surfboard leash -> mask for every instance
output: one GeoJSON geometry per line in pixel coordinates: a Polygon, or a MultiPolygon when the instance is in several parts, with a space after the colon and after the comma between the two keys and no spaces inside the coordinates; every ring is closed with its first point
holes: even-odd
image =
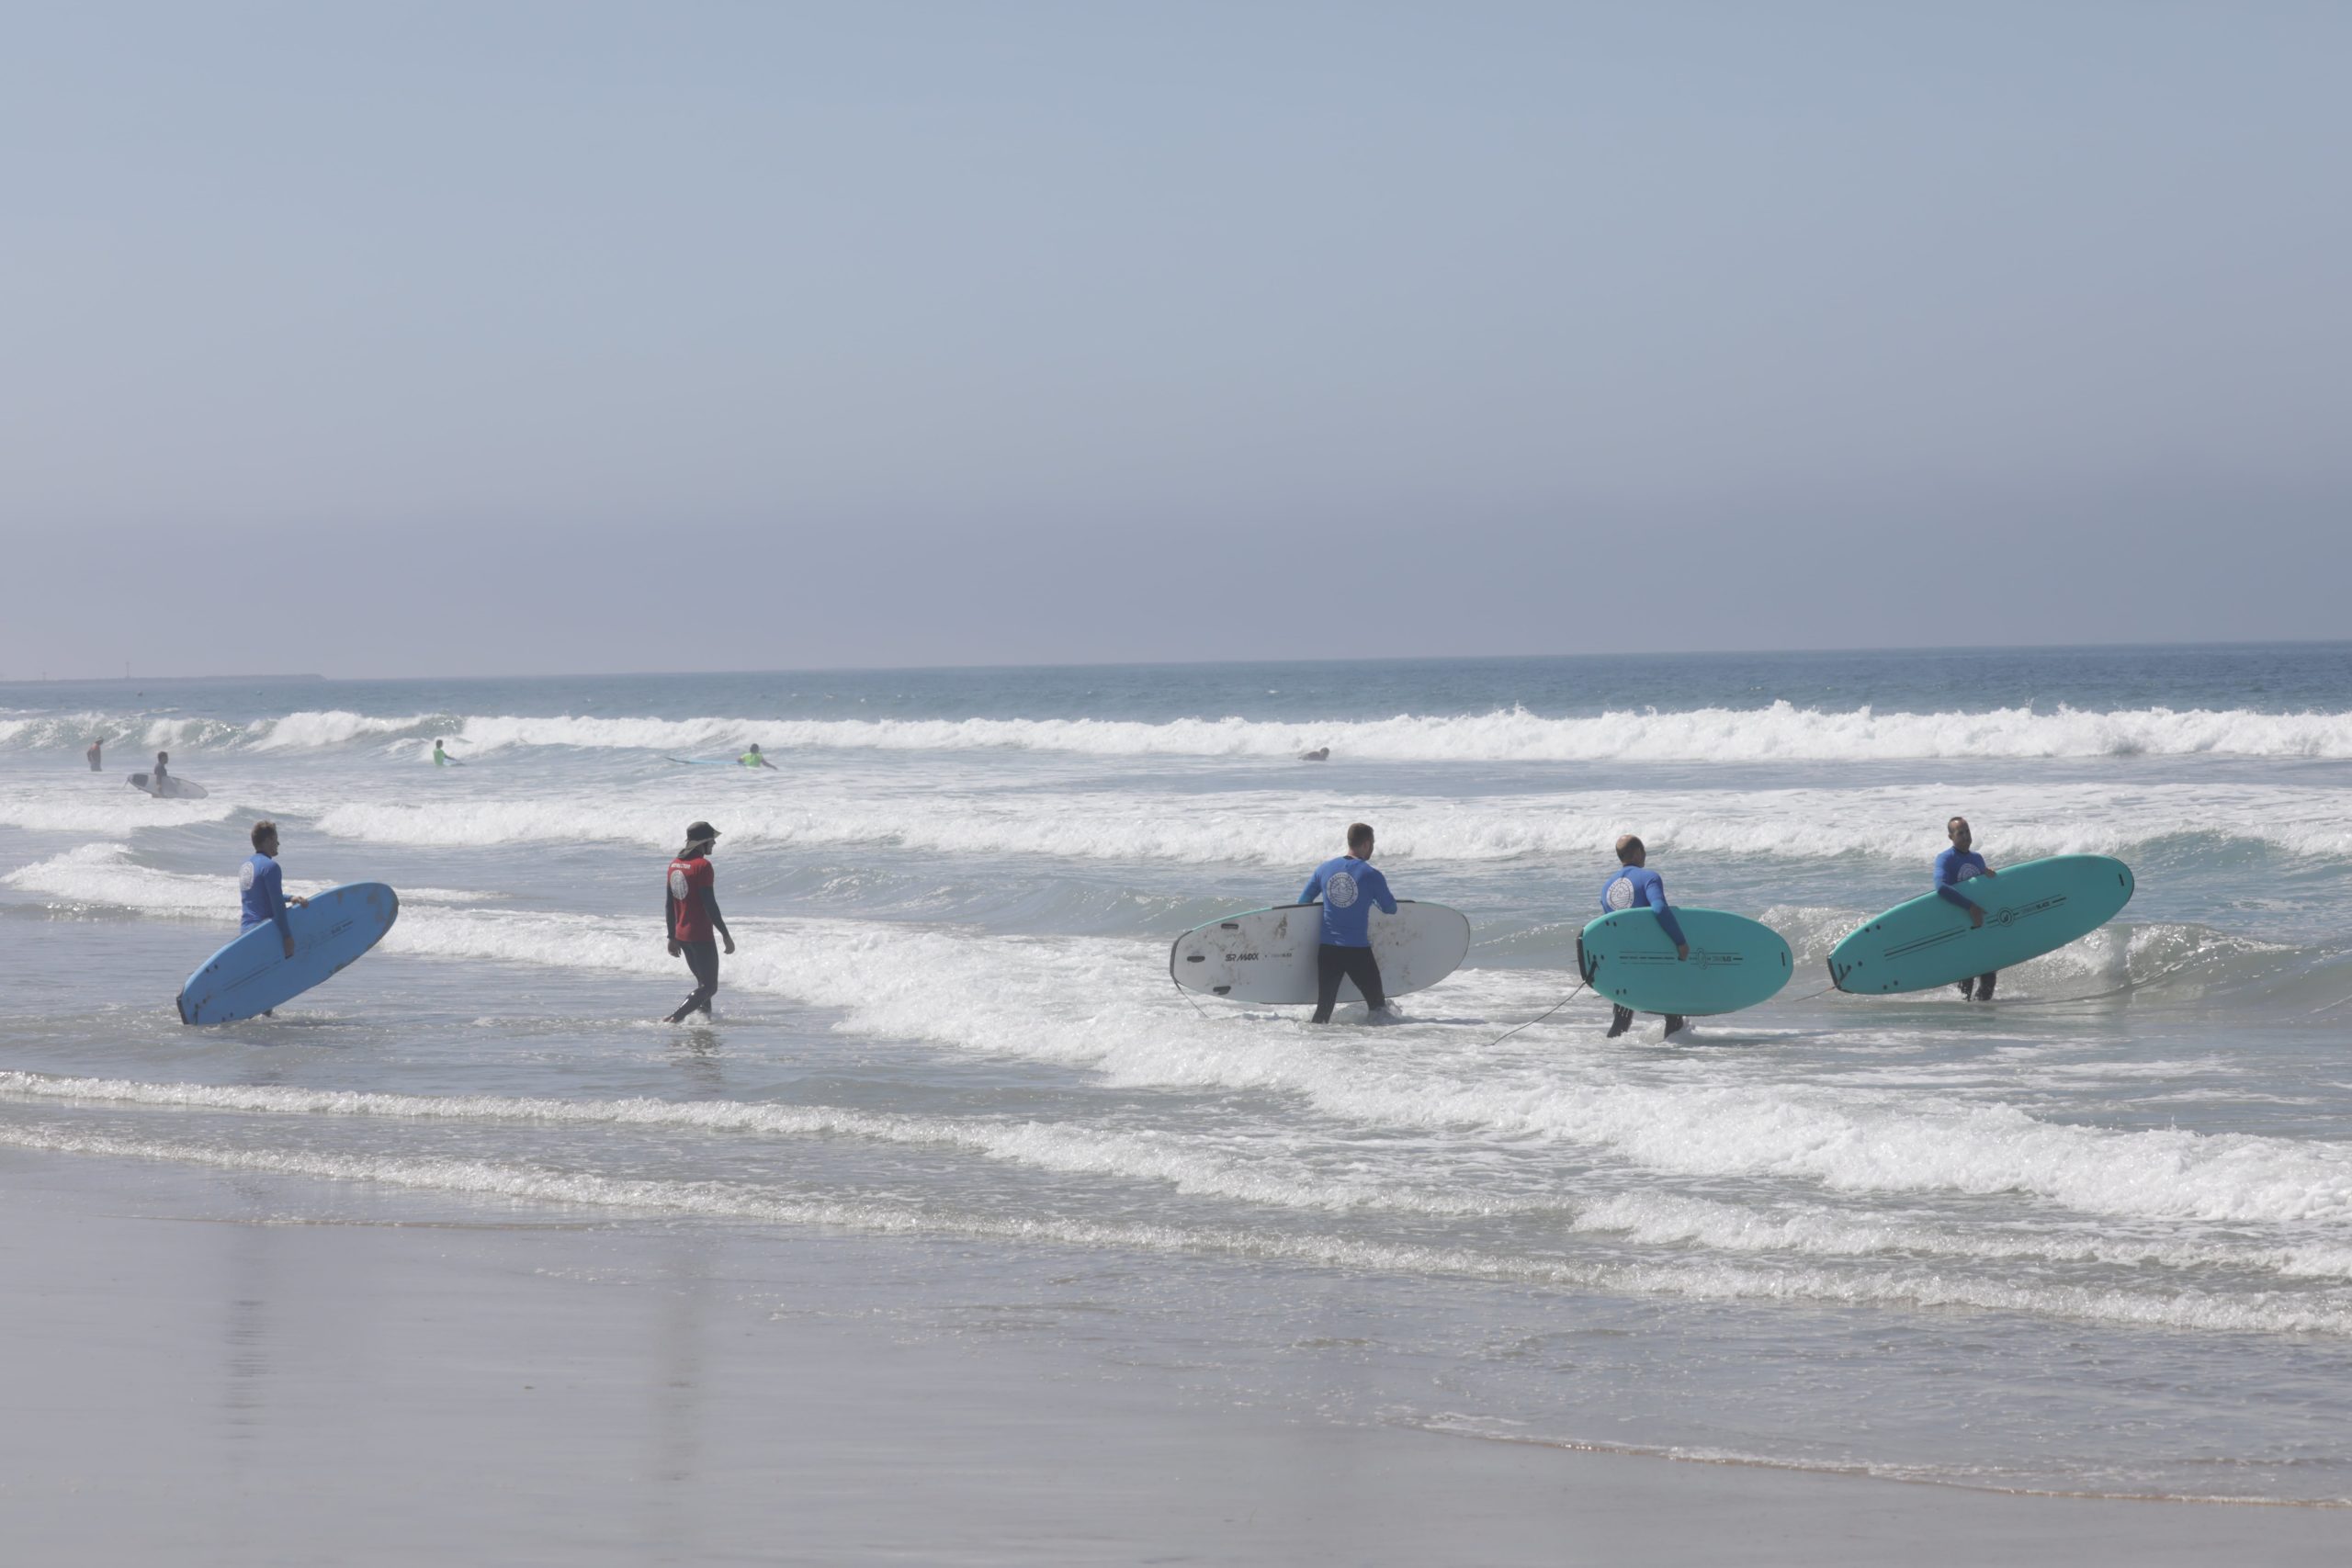
{"type": "Polygon", "coordinates": [[[2073,1005],[2108,999],[2143,988],[2188,967],[2194,960],[2183,960],[2141,980],[2132,980],[2109,990],[2082,997],[2046,998],[2025,998],[2000,1004],[2006,1010],[2040,1006],[2073,1005]]]}
{"type": "Polygon", "coordinates": [[[1481,1048],[1487,1049],[1498,1044],[1517,1033],[1549,1018],[1587,988],[1589,982],[1580,980],[1577,987],[1544,1013],[1519,1025],[1498,1036],[1481,1048]]]}
{"type": "Polygon", "coordinates": [[[1196,998],[1177,981],[1171,971],[1171,985],[1175,989],[1204,1021],[1209,1021],[1209,1016],[1198,1002],[1196,998]]]}

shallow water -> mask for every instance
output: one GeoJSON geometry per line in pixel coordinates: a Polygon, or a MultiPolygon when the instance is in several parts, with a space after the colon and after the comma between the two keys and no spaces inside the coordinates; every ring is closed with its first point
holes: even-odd
{"type": "Polygon", "coordinates": [[[2352,1499],[2352,648],[1826,655],[414,682],[0,686],[0,1143],[395,1189],[461,1208],[571,1208],[631,1225],[721,1224],[790,1238],[808,1231],[951,1241],[1005,1279],[1095,1259],[1089,1340],[1287,1398],[1332,1416],[2054,1490],[2352,1499]],[[1471,965],[1381,1025],[1308,1030],[1300,1012],[1186,1003],[1167,984],[1167,942],[1215,913],[1288,899],[1351,818],[1374,821],[1396,889],[1470,914],[1471,965]],[[1992,863],[2091,850],[2132,862],[2139,894],[2107,931],[2005,976],[2001,1002],[1819,996],[1828,946],[1866,915],[1920,891],[1949,813],[1968,814],[1992,863]],[[1679,1037],[1605,1041],[1589,998],[1496,1044],[1573,987],[1571,950],[1623,830],[1640,830],[1677,900],[1756,913],[1791,938],[1800,972],[1782,999],[1679,1037]],[[257,815],[279,819],[291,888],[371,877],[402,889],[402,917],[379,953],[272,1020],[195,1032],[176,1023],[171,993],[235,927],[234,865],[257,815]],[[689,987],[660,940],[661,869],[688,818],[720,826],[719,890],[739,941],[713,1029],[653,1025],[689,987]],[[122,784],[161,745],[210,798],[156,802],[122,784]],[[781,772],[678,766],[759,740],[781,772]],[[104,775],[80,759],[95,733],[110,737],[104,775]],[[436,736],[468,766],[432,768],[436,736]]]}

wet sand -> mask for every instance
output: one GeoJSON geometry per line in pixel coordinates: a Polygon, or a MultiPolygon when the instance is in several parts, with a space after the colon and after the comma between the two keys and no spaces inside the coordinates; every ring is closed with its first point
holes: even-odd
{"type": "Polygon", "coordinates": [[[1030,1334],[921,1335],[876,1303],[897,1242],[812,1235],[804,1243],[707,1224],[587,1224],[539,1208],[451,1223],[397,1197],[338,1189],[339,1223],[296,1222],[281,1184],[170,1167],[0,1150],[0,1325],[10,1347],[8,1419],[0,1423],[0,1533],[19,1562],[351,1563],[919,1562],[923,1563],[2337,1563],[2352,1545],[2352,1511],[2015,1496],[1858,1478],[1502,1444],[1408,1429],[1345,1427],[1204,1401],[1148,1368],[1111,1372],[1084,1348],[1030,1334]]]}

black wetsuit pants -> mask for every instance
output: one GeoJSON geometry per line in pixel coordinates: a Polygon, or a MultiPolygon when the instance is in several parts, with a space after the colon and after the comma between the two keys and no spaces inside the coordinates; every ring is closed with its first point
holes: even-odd
{"type": "Polygon", "coordinates": [[[1385,1006],[1379,968],[1371,949],[1321,944],[1317,955],[1317,1006],[1311,1021],[1323,1024],[1330,1020],[1342,979],[1352,980],[1373,1010],[1377,1010],[1385,1006]]]}
{"type": "Polygon", "coordinates": [[[681,1021],[698,1010],[707,1016],[711,1012],[710,1003],[719,983],[719,948],[715,941],[682,942],[683,953],[696,983],[696,988],[669,1020],[672,1023],[681,1021]]]}

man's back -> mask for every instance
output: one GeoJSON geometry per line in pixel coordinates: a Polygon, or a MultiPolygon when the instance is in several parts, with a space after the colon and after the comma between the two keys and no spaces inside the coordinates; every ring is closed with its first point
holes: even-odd
{"type": "Polygon", "coordinates": [[[1329,946],[1369,947],[1369,915],[1375,903],[1388,913],[1396,913],[1396,902],[1381,872],[1367,862],[1347,854],[1326,862],[1314,872],[1299,901],[1303,903],[1322,899],[1322,942],[1329,946]]]}

